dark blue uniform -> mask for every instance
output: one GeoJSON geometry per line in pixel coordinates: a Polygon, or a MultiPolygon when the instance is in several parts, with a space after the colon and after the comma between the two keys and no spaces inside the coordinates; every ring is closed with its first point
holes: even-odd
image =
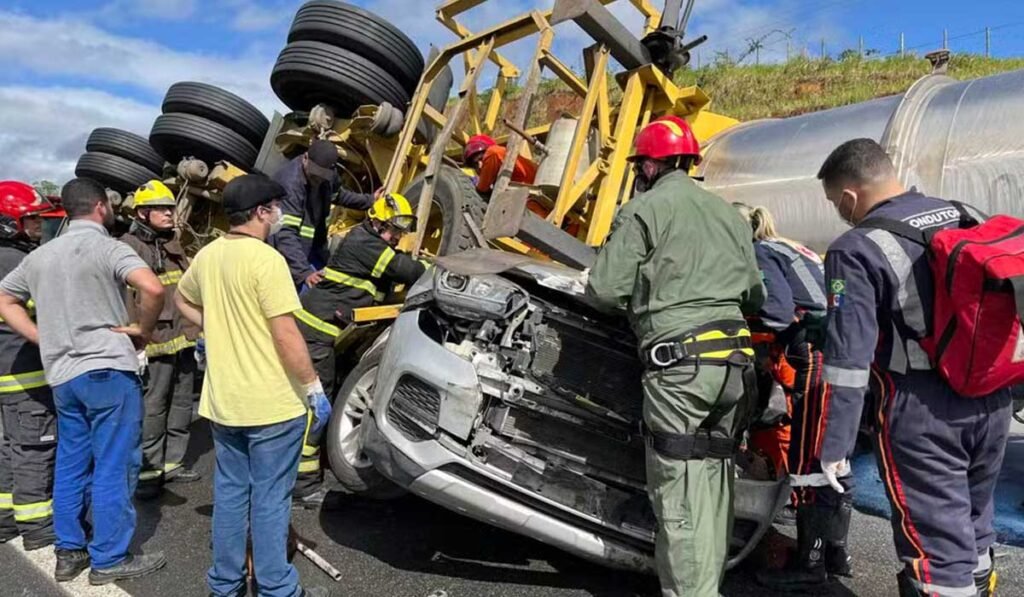
{"type": "Polygon", "coordinates": [[[327,258],[327,220],[332,204],[364,211],[369,209],[374,201],[373,195],[354,193],[341,189],[337,177],[313,187],[308,181],[303,168],[303,156],[299,156],[275,173],[273,179],[284,187],[287,194],[281,203],[285,226],[268,241],[285,257],[294,282],[298,286],[311,274],[325,265],[327,258]]]}
{"type": "Polygon", "coordinates": [[[777,332],[782,332],[799,321],[801,312],[824,314],[826,307],[823,266],[819,257],[807,248],[778,240],[766,240],[754,242],[755,254],[767,292],[766,299],[758,315],[764,325],[777,332]]]}
{"type": "MultiPolygon", "coordinates": [[[[994,487],[1003,458],[1011,416],[1011,399],[1008,389],[978,400],[958,396],[932,367],[918,340],[932,332],[933,278],[923,246],[882,230],[860,227],[846,232],[830,246],[825,262],[829,297],[828,331],[825,349],[825,380],[832,385],[820,455],[822,461],[840,461],[853,449],[869,385],[880,472],[890,497],[896,551],[905,565],[905,573],[919,592],[944,596],[975,596],[974,574],[991,569],[990,549],[995,537],[992,525],[994,487]]],[[[867,216],[900,220],[922,230],[957,227],[960,214],[947,202],[911,191],[876,206],[867,216]]]]}

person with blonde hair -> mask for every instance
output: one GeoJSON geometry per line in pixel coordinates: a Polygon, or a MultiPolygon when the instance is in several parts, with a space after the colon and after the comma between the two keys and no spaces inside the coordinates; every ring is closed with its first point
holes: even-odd
{"type": "Polygon", "coordinates": [[[797,508],[797,556],[785,570],[768,572],[759,576],[761,583],[779,590],[800,590],[820,586],[828,582],[829,575],[850,576],[851,568],[846,543],[852,511],[852,477],[841,480],[846,493],[838,493],[823,476],[815,451],[824,428],[824,414],[829,388],[822,380],[822,357],[817,336],[827,311],[823,262],[819,256],[803,245],[780,235],[773,216],[767,208],[734,203],[737,209],[750,224],[755,254],[766,290],[766,299],[751,325],[752,332],[769,338],[770,350],[779,366],[773,368],[778,382],[786,389],[789,402],[791,429],[786,465],[795,492],[797,508]],[[791,375],[778,375],[788,369],[791,375]]]}

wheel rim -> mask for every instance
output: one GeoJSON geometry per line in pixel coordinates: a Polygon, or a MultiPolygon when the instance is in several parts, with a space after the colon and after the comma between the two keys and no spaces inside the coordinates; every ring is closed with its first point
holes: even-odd
{"type": "Polygon", "coordinates": [[[424,238],[422,248],[423,252],[432,256],[438,256],[444,235],[443,216],[440,204],[435,201],[432,203],[430,213],[426,225],[424,238]]]}
{"type": "Polygon", "coordinates": [[[378,367],[372,367],[360,376],[346,400],[342,409],[339,425],[339,444],[342,455],[347,463],[354,468],[372,468],[372,463],[363,450],[363,445],[360,431],[362,420],[368,413],[369,406],[372,402],[372,391],[378,367]]]}

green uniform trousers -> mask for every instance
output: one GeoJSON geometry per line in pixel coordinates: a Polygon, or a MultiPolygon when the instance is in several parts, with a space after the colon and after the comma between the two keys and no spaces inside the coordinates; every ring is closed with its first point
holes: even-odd
{"type": "MultiPolygon", "coordinates": [[[[719,587],[724,575],[733,523],[734,466],[732,459],[683,460],[664,456],[648,446],[646,461],[647,487],[657,520],[656,565],[664,597],[707,597],[719,595],[719,587]]],[[[661,433],[692,434],[709,415],[717,402],[730,396],[743,397],[743,368],[702,364],[699,369],[687,364],[645,373],[643,381],[644,393],[644,419],[650,429],[661,433]]],[[[732,437],[746,405],[738,404],[723,416],[712,430],[732,437]]]]}
{"type": "Polygon", "coordinates": [[[142,441],[143,460],[139,478],[140,484],[160,483],[165,476],[173,476],[175,470],[183,466],[190,436],[190,427],[196,394],[197,365],[192,347],[174,354],[150,358],[144,381],[144,394],[143,398],[145,410],[142,441]]]}

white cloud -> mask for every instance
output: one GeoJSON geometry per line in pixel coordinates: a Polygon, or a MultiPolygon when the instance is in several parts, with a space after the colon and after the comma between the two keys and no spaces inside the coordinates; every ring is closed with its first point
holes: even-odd
{"type": "Polygon", "coordinates": [[[194,15],[197,7],[197,0],[113,0],[100,9],[100,14],[106,17],[120,20],[132,17],[179,21],[187,19],[194,15]]]}
{"type": "Polygon", "coordinates": [[[0,179],[14,179],[28,181],[47,179],[62,184],[74,176],[73,170],[78,158],[85,149],[85,140],[93,128],[107,126],[124,129],[146,136],[153,121],[159,113],[159,107],[115,96],[106,92],[82,88],[54,87],[4,86],[0,90],[0,155],[5,156],[0,162],[0,179]]]}
{"type": "Polygon", "coordinates": [[[235,10],[231,23],[232,28],[238,31],[249,32],[264,31],[275,27],[289,21],[293,16],[290,11],[273,8],[266,8],[247,3],[235,10]]]}

